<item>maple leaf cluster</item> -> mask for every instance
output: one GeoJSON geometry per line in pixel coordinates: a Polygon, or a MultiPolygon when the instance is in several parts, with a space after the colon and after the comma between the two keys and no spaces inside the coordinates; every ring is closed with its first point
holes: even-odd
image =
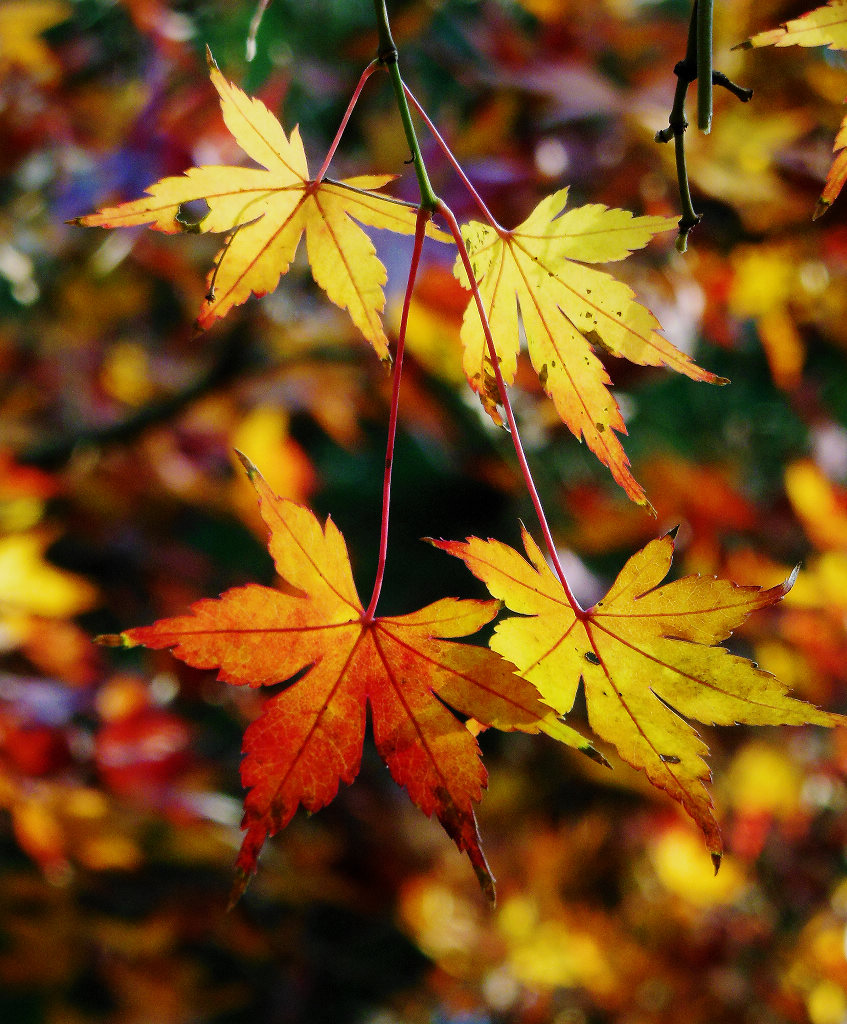
{"type": "Polygon", "coordinates": [[[679,714],[716,724],[838,724],[843,719],[788,696],[776,677],[714,645],[727,638],[752,612],[782,600],[795,578],[769,590],[691,576],[659,587],[670,568],[674,544],[670,535],[651,543],[628,561],[605,598],[587,611],[576,607],[526,531],[523,538],[529,560],[499,541],[433,542],[464,561],[497,600],[491,603],[446,598],[416,612],[396,617],[369,617],[357,596],[344,540],[330,519],[323,528],[309,510],[275,495],[252,464],[245,460],[269,533],[269,549],[280,577],[293,593],[250,584],[194,605],[188,614],[99,639],[110,646],[165,648],[194,668],[216,668],[222,682],[259,687],[297,679],[266,704],[261,716],[245,731],[242,781],[248,787],[235,897],[247,883],[266,837],[285,827],[299,807],[315,812],[334,799],[340,782],[351,783],[359,771],[367,705],[371,707],[375,746],[394,777],[424,813],[435,815],[461,851],[466,851],[485,892],[494,899],[494,882],[482,851],[472,804],[480,799],[487,779],[476,738],[449,707],[486,727],[547,734],[604,762],[593,746],[558,718],[571,711],[580,681],[585,687],[590,724],[599,737],[614,744],[621,756],[682,805],[701,828],[717,868],[724,848],[708,794],[707,747],[679,714]],[[498,622],[490,650],[446,639],[474,633],[496,616],[500,601],[522,616],[498,622]]]}
{"type": "MultiPolygon", "coordinates": [[[[203,330],[250,296],[269,293],[288,270],[304,233],[314,280],[337,306],[344,308],[383,361],[391,358],[381,322],[386,274],[371,241],[358,224],[409,234],[415,231],[416,209],[373,191],[393,180],[393,175],[362,176],[341,181],[310,180],[298,128],[288,136],[265,105],[226,80],[209,55],[211,81],[220,98],[225,123],[245,153],[263,168],[204,166],[154,183],[143,198],[76,219],[79,225],[112,228],[146,224],[159,232],[223,232],[228,234],[207,281],[207,294],[196,323],[203,330]],[[199,221],[186,214],[187,205],[203,200],[209,210],[199,221]]],[[[594,348],[645,366],[668,366],[699,382],[726,383],[721,377],[702,369],[658,332],[660,325],[627,285],[585,264],[619,261],[677,224],[667,217],[641,216],[595,204],[564,212],[567,188],[541,201],[528,219],[512,231],[472,221],[462,233],[493,334],[505,383],[513,382],[520,343],[518,308],[527,338],[531,361],[564,424],[597,455],[632,499],[646,505],[646,493],[633,477],[618,435],[627,429],[608,386],[610,379],[594,348]]],[[[500,423],[495,379],[474,299],[469,300],[462,329],[465,374],[490,415],[500,423]]],[[[454,272],[466,289],[472,286],[459,259],[454,272]]],[[[427,233],[442,242],[451,237],[428,223],[427,233]]]]}
{"type": "Polygon", "coordinates": [[[672,252],[679,178],[674,145],[658,146],[693,5],[529,0],[395,4],[400,57],[437,109],[441,135],[407,91],[431,184],[459,221],[419,213],[412,165],[397,182],[365,170],[400,169],[413,152],[388,99],[386,66],[349,90],[377,43],[367,5],[270,2],[252,66],[243,65],[243,28],[255,2],[2,0],[0,13],[0,751],[0,1018],[101,1023],[155,1012],[171,1020],[276,1018],[338,1024],[369,1019],[628,1022],[710,1024],[747,1020],[840,1023],[847,1013],[844,955],[847,730],[758,728],[764,721],[840,725],[847,690],[847,238],[840,210],[844,5],[714,3],[714,65],[756,93],[750,104],[716,87],[712,133],[684,132],[693,204],[704,215],[685,258],[672,252]],[[238,846],[236,897],[263,856],[260,883],[227,919],[221,916],[238,846]],[[65,227],[108,212],[157,227],[100,232],[65,227]],[[390,538],[384,587],[371,585],[378,524],[390,538]],[[339,119],[354,136],[348,155],[320,160],[339,119]],[[532,519],[530,476],[515,455],[521,440],[550,529],[532,519]],[[374,513],[393,464],[391,524],[374,513]],[[202,73],[206,41],[222,62],[202,73]],[[99,632],[129,651],[92,645],[99,632]]]}
{"type": "MultiPolygon", "coordinates": [[[[475,732],[480,726],[547,734],[604,762],[601,753],[563,721],[583,684],[592,730],[684,807],[701,829],[717,868],[723,845],[708,792],[707,747],[684,718],[717,724],[838,724],[842,719],[788,696],[786,687],[748,661],[717,647],[752,613],[784,598],[797,575],[768,590],[693,575],[663,586],[674,553],[671,535],[651,542],[627,562],[605,598],[584,611],[524,530],[527,559],[498,540],[434,543],[464,561],[497,601],[464,601],[448,598],[406,616],[378,617],[358,599],[344,540],[330,519],[323,527],[308,509],[276,496],[249,460],[244,460],[270,534],[269,548],[285,591],[250,584],[193,605],[189,613],[101,639],[105,644],[165,648],[192,667],[217,669],[221,680],[239,686],[289,685],[270,700],[245,734],[242,779],[247,790],[236,897],[253,873],[265,838],[286,826],[299,807],[315,812],[358,773],[369,705],[376,748],[396,780],[426,815],[434,814],[461,851],[466,851],[486,893],[493,899],[494,883],[480,844],[474,811],[487,781],[475,732]],[[476,632],[497,615],[500,601],[518,616],[498,621],[490,649],[452,642],[476,632]]],[[[567,188],[546,197],[514,231],[475,221],[461,228],[466,251],[456,263],[455,276],[472,295],[461,326],[465,374],[489,415],[499,422],[504,387],[515,380],[522,327],[531,363],[564,424],[596,454],[633,501],[648,503],[617,435],[627,431],[597,349],[644,366],[667,366],[696,381],[724,384],[659,334],[660,325],[627,285],[589,264],[619,261],[675,225],[666,217],[642,216],[597,204],[566,210],[567,188]]],[[[310,179],[299,131],[285,132],[266,106],[226,80],[210,58],[210,73],[229,131],[260,168],[204,166],[156,182],[142,198],[80,218],[77,224],[106,227],[146,224],[161,232],[224,232],[227,238],[216,258],[197,325],[204,329],[250,296],[270,292],[290,266],[303,234],[314,280],[351,318],[382,360],[390,359],[382,321],[386,272],[361,225],[450,241],[412,208],[379,192],[391,176],[310,179]],[[200,220],[189,218],[186,205],[202,200],[208,209],[200,220]]]]}

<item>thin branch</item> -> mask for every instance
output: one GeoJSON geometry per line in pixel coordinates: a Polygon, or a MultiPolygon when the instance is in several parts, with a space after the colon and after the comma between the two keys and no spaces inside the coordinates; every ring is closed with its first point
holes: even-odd
{"type": "Polygon", "coordinates": [[[393,382],[388,431],[383,487],[382,513],[377,571],[372,596],[361,620],[366,623],[372,622],[383,584],[386,563],[390,506],[391,485],[399,406],[400,388],[408,317],[426,229],[432,213],[421,208],[417,217],[413,251],[403,304],[393,371],[393,382]]]}
{"type": "Polygon", "coordinates": [[[214,363],[192,383],[176,393],[145,405],[126,418],[113,423],[82,428],[75,433],[47,439],[15,454],[19,463],[55,470],[69,462],[76,452],[89,447],[97,448],[112,444],[128,443],[152,427],[168,422],[196,401],[228,384],[250,368],[249,346],[245,346],[244,328],[238,328],[228,333],[214,363]]]}
{"type": "Polygon", "coordinates": [[[681,253],[686,252],[688,236],[693,228],[700,222],[702,216],[695,211],[691,196],[686,163],[685,134],[688,124],[685,114],[685,103],[689,86],[694,81],[698,81],[698,126],[705,132],[710,131],[712,114],[712,86],[717,85],[725,88],[743,102],[749,101],[754,92],[733,83],[724,73],[712,69],[712,0],[694,0],[689,26],[685,58],[673,67],[677,82],[668,127],[656,133],[655,141],[665,143],[674,139],[675,157],[681,212],[676,248],[681,253]]]}
{"type": "Polygon", "coordinates": [[[255,58],[257,50],[257,35],[264,15],[271,0],[260,0],[250,22],[246,44],[246,58],[249,63],[255,58]]]}
{"type": "Polygon", "coordinates": [[[667,129],[656,133],[656,141],[664,143],[674,138],[677,177],[680,196],[681,215],[676,243],[677,250],[682,253],[686,252],[688,235],[702,218],[694,209],[688,179],[685,154],[685,133],[688,123],[685,113],[685,101],[689,86],[697,77],[696,57],[697,51],[697,23],[698,0],[695,0],[690,20],[685,59],[675,64],[674,73],[678,78],[667,129]]]}
{"type": "Polygon", "coordinates": [[[404,90],[407,97],[423,121],[474,200],[480,211],[491,226],[499,232],[503,230],[491,213],[478,192],[468,178],[461,165],[436,127],[412,92],[404,82],[404,90]]]}
{"type": "Polygon", "coordinates": [[[366,67],[361,76],[343,117],[335,137],[314,180],[317,184],[322,181],[340,142],[343,134],[367,80],[380,65],[379,59],[375,59],[366,67]]]}
{"type": "Polygon", "coordinates": [[[438,210],[452,233],[465,269],[480,319],[499,393],[504,409],[514,448],[545,542],[554,570],[562,586],[568,601],[578,619],[583,619],[587,616],[571,590],[560,562],[552,534],[520,439],[520,435],[501,370],[488,319],[466,248],[456,219],[452,211],[443,201],[439,201],[438,210]]]}

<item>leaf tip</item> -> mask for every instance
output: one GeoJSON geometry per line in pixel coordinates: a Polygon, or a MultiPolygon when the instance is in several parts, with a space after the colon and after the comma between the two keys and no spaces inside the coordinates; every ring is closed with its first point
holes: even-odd
{"type": "Polygon", "coordinates": [[[245,455],[237,449],[234,449],[235,453],[244,468],[249,480],[253,482],[262,475],[254,463],[245,455]]]}
{"type": "Polygon", "coordinates": [[[94,637],[94,643],[104,647],[119,648],[132,648],[139,645],[134,641],[125,633],[118,634],[105,634],[94,637]]]}
{"type": "Polygon", "coordinates": [[[210,71],[215,71],[220,70],[214,58],[211,49],[207,43],[205,50],[207,65],[210,71]]]}
{"type": "Polygon", "coordinates": [[[454,555],[453,546],[461,542],[451,541],[430,537],[423,537],[422,541],[438,549],[454,555]]]}
{"type": "Polygon", "coordinates": [[[794,567],[789,575],[783,583],[774,588],[776,600],[780,600],[788,594],[795,584],[802,566],[798,563],[794,567]]]}
{"type": "Polygon", "coordinates": [[[601,751],[594,747],[590,742],[580,751],[594,761],[607,769],[612,770],[612,766],[611,764],[601,751]]]}
{"type": "Polygon", "coordinates": [[[239,867],[235,871],[235,877],[229,895],[226,908],[227,913],[232,911],[246,890],[251,878],[251,873],[239,867]]]}
{"type": "Polygon", "coordinates": [[[815,221],[824,215],[831,206],[831,202],[822,197],[818,199],[811,221],[815,221]]]}
{"type": "Polygon", "coordinates": [[[797,564],[787,578],[781,583],[769,589],[760,591],[758,607],[766,607],[774,604],[782,600],[789,592],[793,587],[797,579],[802,565],[797,564]]]}
{"type": "Polygon", "coordinates": [[[714,869],[714,874],[717,875],[722,861],[722,851],[710,851],[711,858],[714,869]]]}
{"type": "Polygon", "coordinates": [[[492,909],[496,906],[496,891],[495,880],[484,856],[480,850],[480,855],[479,859],[473,856],[471,858],[474,870],[486,900],[492,909]]]}

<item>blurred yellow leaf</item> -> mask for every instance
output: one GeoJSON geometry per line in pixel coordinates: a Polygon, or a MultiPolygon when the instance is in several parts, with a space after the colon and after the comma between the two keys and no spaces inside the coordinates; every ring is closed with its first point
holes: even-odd
{"type": "MultiPolygon", "coordinates": [[[[247,456],[254,464],[259,463],[269,468],[267,479],[272,490],[280,496],[302,504],[307,502],[317,483],[317,476],[307,455],[297,442],[288,435],[289,422],[287,413],[280,406],[258,406],[246,413],[232,434],[232,447],[247,456]]],[[[255,525],[260,536],[264,537],[266,530],[258,513],[254,489],[243,472],[236,472],[234,479],[234,501],[242,517],[255,525]]],[[[240,466],[233,452],[233,464],[240,466]]]]}
{"type": "Polygon", "coordinates": [[[498,929],[509,944],[509,964],[514,975],[525,985],[549,987],[584,988],[599,994],[609,993],[618,983],[617,967],[608,954],[614,949],[618,955],[617,943],[607,943],[610,922],[597,913],[586,908],[567,915],[549,916],[530,896],[519,895],[505,901],[498,915],[498,929]]]}
{"type": "Polygon", "coordinates": [[[650,856],[655,871],[660,881],[667,889],[696,906],[704,907],[730,904],[741,894],[745,886],[744,877],[733,856],[724,856],[720,872],[713,875],[705,869],[703,848],[694,835],[682,826],[674,825],[661,833],[651,845],[650,856]]]}
{"type": "Polygon", "coordinates": [[[58,880],[67,870],[65,843],[65,833],[56,816],[55,809],[48,802],[32,795],[14,803],[11,809],[15,836],[22,849],[40,865],[45,872],[58,880]]]}
{"type": "MultiPolygon", "coordinates": [[[[744,104],[722,108],[714,132],[707,136],[694,133],[686,142],[690,177],[700,189],[735,207],[750,229],[765,231],[802,217],[804,213],[804,199],[787,187],[777,170],[776,161],[781,153],[812,127],[813,121],[807,110],[761,110],[751,113],[744,104]]],[[[668,163],[673,161],[672,147],[662,147],[668,163]]]]}
{"type": "Polygon", "coordinates": [[[837,551],[829,551],[810,561],[799,575],[795,587],[786,599],[786,607],[823,610],[828,609],[841,616],[847,608],[847,552],[837,551]]]}
{"type": "Polygon", "coordinates": [[[762,741],[756,740],[745,745],[735,756],[728,772],[725,788],[728,800],[736,810],[749,814],[767,812],[777,817],[787,817],[797,812],[802,784],[802,775],[783,747],[777,747],[762,741]]]}
{"type": "Polygon", "coordinates": [[[797,460],[787,467],[785,473],[785,489],[794,510],[810,540],[821,550],[847,550],[847,493],[835,487],[822,471],[811,459],[797,460]]]}
{"type": "Polygon", "coordinates": [[[79,576],[54,567],[45,560],[44,554],[53,539],[41,530],[0,538],[0,605],[14,612],[21,611],[48,617],[68,618],[86,610],[94,604],[96,592],[92,585],[79,576]]]}
{"type": "Polygon", "coordinates": [[[804,345],[788,305],[797,288],[796,274],[798,259],[797,253],[788,247],[758,246],[737,247],[732,256],[734,276],[729,298],[729,309],[735,316],[754,319],[769,363],[774,382],[785,390],[793,390],[800,382],[805,354],[804,345]]]}
{"type": "Polygon", "coordinates": [[[111,346],[104,361],[100,375],[100,383],[107,394],[130,406],[141,406],[153,397],[155,390],[150,378],[149,358],[144,347],[132,341],[121,341],[111,346]]]}
{"type": "Polygon", "coordinates": [[[791,298],[796,268],[796,257],[788,247],[757,245],[753,246],[739,246],[733,251],[731,259],[734,275],[728,301],[730,310],[735,316],[756,318],[777,306],[785,303],[791,298]]]}
{"type": "Polygon", "coordinates": [[[818,983],[808,995],[807,1004],[810,1019],[813,1024],[842,1024],[847,1016],[847,997],[842,987],[831,981],[825,980],[818,983]]]}
{"type": "Polygon", "coordinates": [[[0,73],[13,66],[19,66],[33,71],[38,77],[49,78],[55,74],[57,66],[54,56],[41,38],[42,33],[70,17],[71,5],[63,0],[3,0],[0,10],[0,73]]]}

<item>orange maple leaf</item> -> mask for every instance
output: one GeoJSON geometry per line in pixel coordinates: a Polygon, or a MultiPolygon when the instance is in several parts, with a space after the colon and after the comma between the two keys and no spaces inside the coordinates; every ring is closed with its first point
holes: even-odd
{"type": "Polygon", "coordinates": [[[711,778],[705,758],[709,750],[683,716],[712,724],[798,725],[808,723],[829,726],[847,723],[847,719],[788,696],[780,681],[751,662],[712,645],[726,639],[754,610],[776,604],[789,590],[797,573],[775,588],[743,587],[726,580],[691,576],[660,586],[671,565],[674,546],[672,534],[651,542],[627,562],[604,599],[586,611],[575,607],[526,530],[522,533],[529,562],[513,548],[496,540],[436,541],[434,545],[462,559],[493,595],[522,616],[499,621],[490,647],[513,661],[521,675],[534,683],[545,701],[563,715],[571,711],[580,681],[584,684],[589,721],[596,734],[616,747],[622,758],[680,803],[700,827],[717,868],[722,851],[721,835],[705,783],[711,778]]]}
{"type": "MultiPolygon", "coordinates": [[[[147,189],[147,197],[76,219],[75,224],[111,228],[147,224],[159,232],[225,232],[229,233],[208,279],[209,290],[196,322],[202,330],[253,294],[260,296],[274,290],[281,276],[287,272],[304,232],[313,278],[335,304],[346,310],[382,360],[389,359],[387,340],[381,322],[386,272],[361,224],[407,234],[415,233],[416,208],[372,191],[394,180],[394,175],[361,176],[340,181],[310,180],[303,144],[296,126],[288,137],[278,121],[260,100],[250,97],[223,77],[207,50],[211,80],[220,98],[224,121],[239,145],[261,168],[218,166],[191,167],[184,175],[161,179],[147,189]],[[198,223],[187,215],[185,205],[203,200],[209,210],[198,223]]],[[[429,236],[450,241],[449,237],[428,224],[429,236]]]]}
{"type": "Polygon", "coordinates": [[[443,638],[473,634],[497,614],[498,602],[444,599],[408,615],[369,618],[357,596],[344,538],[330,518],[323,527],[308,509],[275,496],[251,462],[242,459],[259,495],[261,514],[270,531],[269,550],[289,592],[249,584],[229,590],[218,599],[196,602],[188,614],[100,639],[109,645],[171,648],[174,655],[193,667],[218,669],[219,679],[237,685],[272,685],[305,673],[267,703],[261,715],[245,732],[241,780],[248,789],[243,824],[246,833],[238,859],[237,897],[254,871],[263,841],[286,825],[300,806],[313,813],[332,801],[341,781],[350,784],[358,773],[365,730],[366,704],[370,701],[375,745],[394,778],[427,815],[434,813],[460,850],[466,851],[485,891],[493,898],[493,880],[483,855],[473,809],[488,779],[473,732],[441,702],[489,727],[530,732],[545,732],[602,760],[587,741],[561,722],[539,699],[535,687],[514,674],[514,667],[486,648],[454,643],[443,638]]]}
{"type": "Polygon", "coordinates": [[[839,195],[847,178],[847,116],[845,116],[837,134],[833,146],[834,157],[828,172],[823,191],[818,200],[813,216],[814,221],[825,213],[839,195]]]}

